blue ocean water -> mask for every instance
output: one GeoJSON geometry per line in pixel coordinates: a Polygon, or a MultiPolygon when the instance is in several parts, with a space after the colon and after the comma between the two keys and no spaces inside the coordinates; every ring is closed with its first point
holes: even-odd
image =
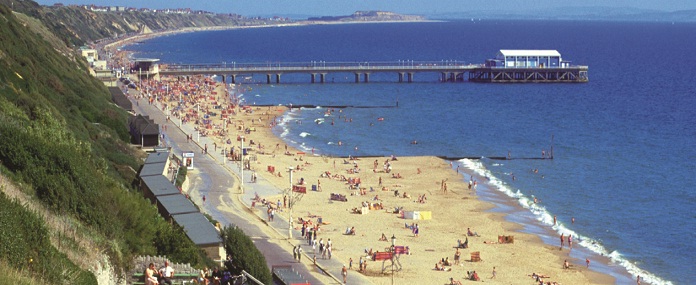
{"type": "Polygon", "coordinates": [[[330,155],[407,155],[484,156],[541,157],[541,150],[550,150],[553,136],[554,160],[460,160],[460,164],[490,179],[490,192],[479,194],[499,205],[498,210],[510,213],[509,219],[526,225],[525,230],[536,233],[555,246],[558,233],[572,233],[586,249],[573,254],[577,258],[606,256],[613,260],[599,270],[613,273],[621,284],[631,282],[637,274],[650,284],[687,284],[696,279],[694,271],[688,269],[695,258],[696,216],[696,163],[696,77],[690,67],[696,65],[694,52],[696,24],[550,21],[491,21],[330,25],[199,32],[156,38],[129,47],[139,57],[155,57],[166,63],[208,63],[291,62],[434,61],[464,63],[480,63],[496,54],[498,49],[557,49],[567,61],[589,66],[590,82],[585,84],[506,84],[440,83],[437,74],[418,73],[415,83],[397,83],[397,74],[372,74],[370,83],[354,84],[352,74],[329,74],[330,84],[309,84],[309,75],[283,75],[283,84],[265,85],[265,75],[255,75],[250,83],[239,94],[250,104],[291,104],[381,106],[395,106],[398,100],[399,108],[345,108],[325,117],[325,108],[295,110],[285,116],[286,122],[273,130],[294,146],[330,155]],[[555,215],[561,225],[551,227],[555,215]],[[535,196],[541,203],[531,204],[535,196]],[[622,274],[626,269],[633,277],[622,274]]]}

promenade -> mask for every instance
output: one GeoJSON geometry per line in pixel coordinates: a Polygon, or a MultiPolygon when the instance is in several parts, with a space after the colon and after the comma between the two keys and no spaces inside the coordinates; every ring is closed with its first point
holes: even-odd
{"type": "MultiPolygon", "coordinates": [[[[244,172],[243,194],[239,184],[241,173],[239,164],[226,162],[222,153],[209,150],[207,155],[202,152],[205,145],[212,146],[214,142],[206,136],[198,138],[192,124],[184,124],[179,126],[178,122],[167,122],[165,113],[154,104],[150,105],[145,98],[136,101],[131,95],[137,113],[149,116],[158,124],[167,130],[162,141],[179,157],[184,152],[195,152],[194,165],[195,169],[188,172],[189,187],[188,192],[193,202],[200,206],[201,210],[220,222],[223,226],[234,225],[242,229],[252,240],[265,257],[269,268],[275,265],[290,265],[312,284],[341,284],[341,269],[343,265],[338,259],[317,259],[317,266],[312,265],[312,257],[315,252],[300,235],[299,231],[293,230],[293,239],[287,240],[288,226],[286,212],[277,213],[278,217],[272,223],[265,220],[265,208],[252,209],[251,204],[255,195],[264,196],[278,195],[283,192],[259,175],[255,183],[248,183],[252,180],[250,171],[244,172]],[[301,264],[293,259],[291,249],[296,245],[300,245],[304,251],[301,264]],[[186,138],[188,134],[194,134],[191,142],[186,138]]],[[[372,284],[367,278],[356,272],[349,272],[347,284],[372,284]]]]}

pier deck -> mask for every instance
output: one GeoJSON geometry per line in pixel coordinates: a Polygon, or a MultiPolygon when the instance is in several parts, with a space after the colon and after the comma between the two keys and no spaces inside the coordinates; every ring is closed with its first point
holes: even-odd
{"type": "Polygon", "coordinates": [[[468,64],[455,61],[427,61],[423,62],[409,61],[385,62],[334,62],[314,61],[306,63],[235,63],[237,62],[218,64],[161,64],[158,74],[175,76],[192,75],[220,75],[224,78],[229,77],[232,83],[237,83],[237,75],[265,74],[267,84],[281,83],[281,75],[302,73],[310,75],[310,83],[325,83],[327,74],[334,73],[353,73],[355,83],[370,82],[370,75],[374,73],[396,73],[398,82],[413,82],[416,73],[438,73],[440,82],[464,82],[468,73],[468,81],[478,82],[588,82],[587,66],[575,66],[550,68],[542,67],[518,68],[487,67],[481,64],[468,64]]]}

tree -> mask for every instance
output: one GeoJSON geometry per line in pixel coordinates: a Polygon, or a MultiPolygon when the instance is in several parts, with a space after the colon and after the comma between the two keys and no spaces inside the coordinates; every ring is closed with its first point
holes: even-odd
{"type": "Polygon", "coordinates": [[[230,226],[226,226],[221,233],[226,252],[233,257],[231,261],[225,263],[228,271],[235,275],[240,274],[242,270],[247,272],[265,284],[272,284],[272,276],[270,270],[267,265],[265,258],[262,254],[256,247],[253,242],[241,229],[230,226]]]}

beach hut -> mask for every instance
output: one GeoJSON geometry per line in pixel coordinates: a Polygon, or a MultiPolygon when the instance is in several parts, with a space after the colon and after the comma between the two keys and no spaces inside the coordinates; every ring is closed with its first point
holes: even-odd
{"type": "Polygon", "coordinates": [[[143,147],[147,147],[156,146],[159,144],[159,126],[151,119],[147,116],[137,115],[129,118],[129,125],[131,137],[131,143],[135,144],[139,144],[143,147]]]}
{"type": "Polygon", "coordinates": [[[172,217],[177,224],[183,228],[185,233],[191,240],[195,244],[205,252],[207,256],[213,260],[222,260],[227,256],[219,232],[204,215],[199,212],[190,213],[173,215],[172,217]]]}
{"type": "Polygon", "coordinates": [[[132,103],[119,87],[110,87],[108,88],[112,96],[112,101],[120,107],[125,110],[132,113],[133,109],[132,103]]]}

